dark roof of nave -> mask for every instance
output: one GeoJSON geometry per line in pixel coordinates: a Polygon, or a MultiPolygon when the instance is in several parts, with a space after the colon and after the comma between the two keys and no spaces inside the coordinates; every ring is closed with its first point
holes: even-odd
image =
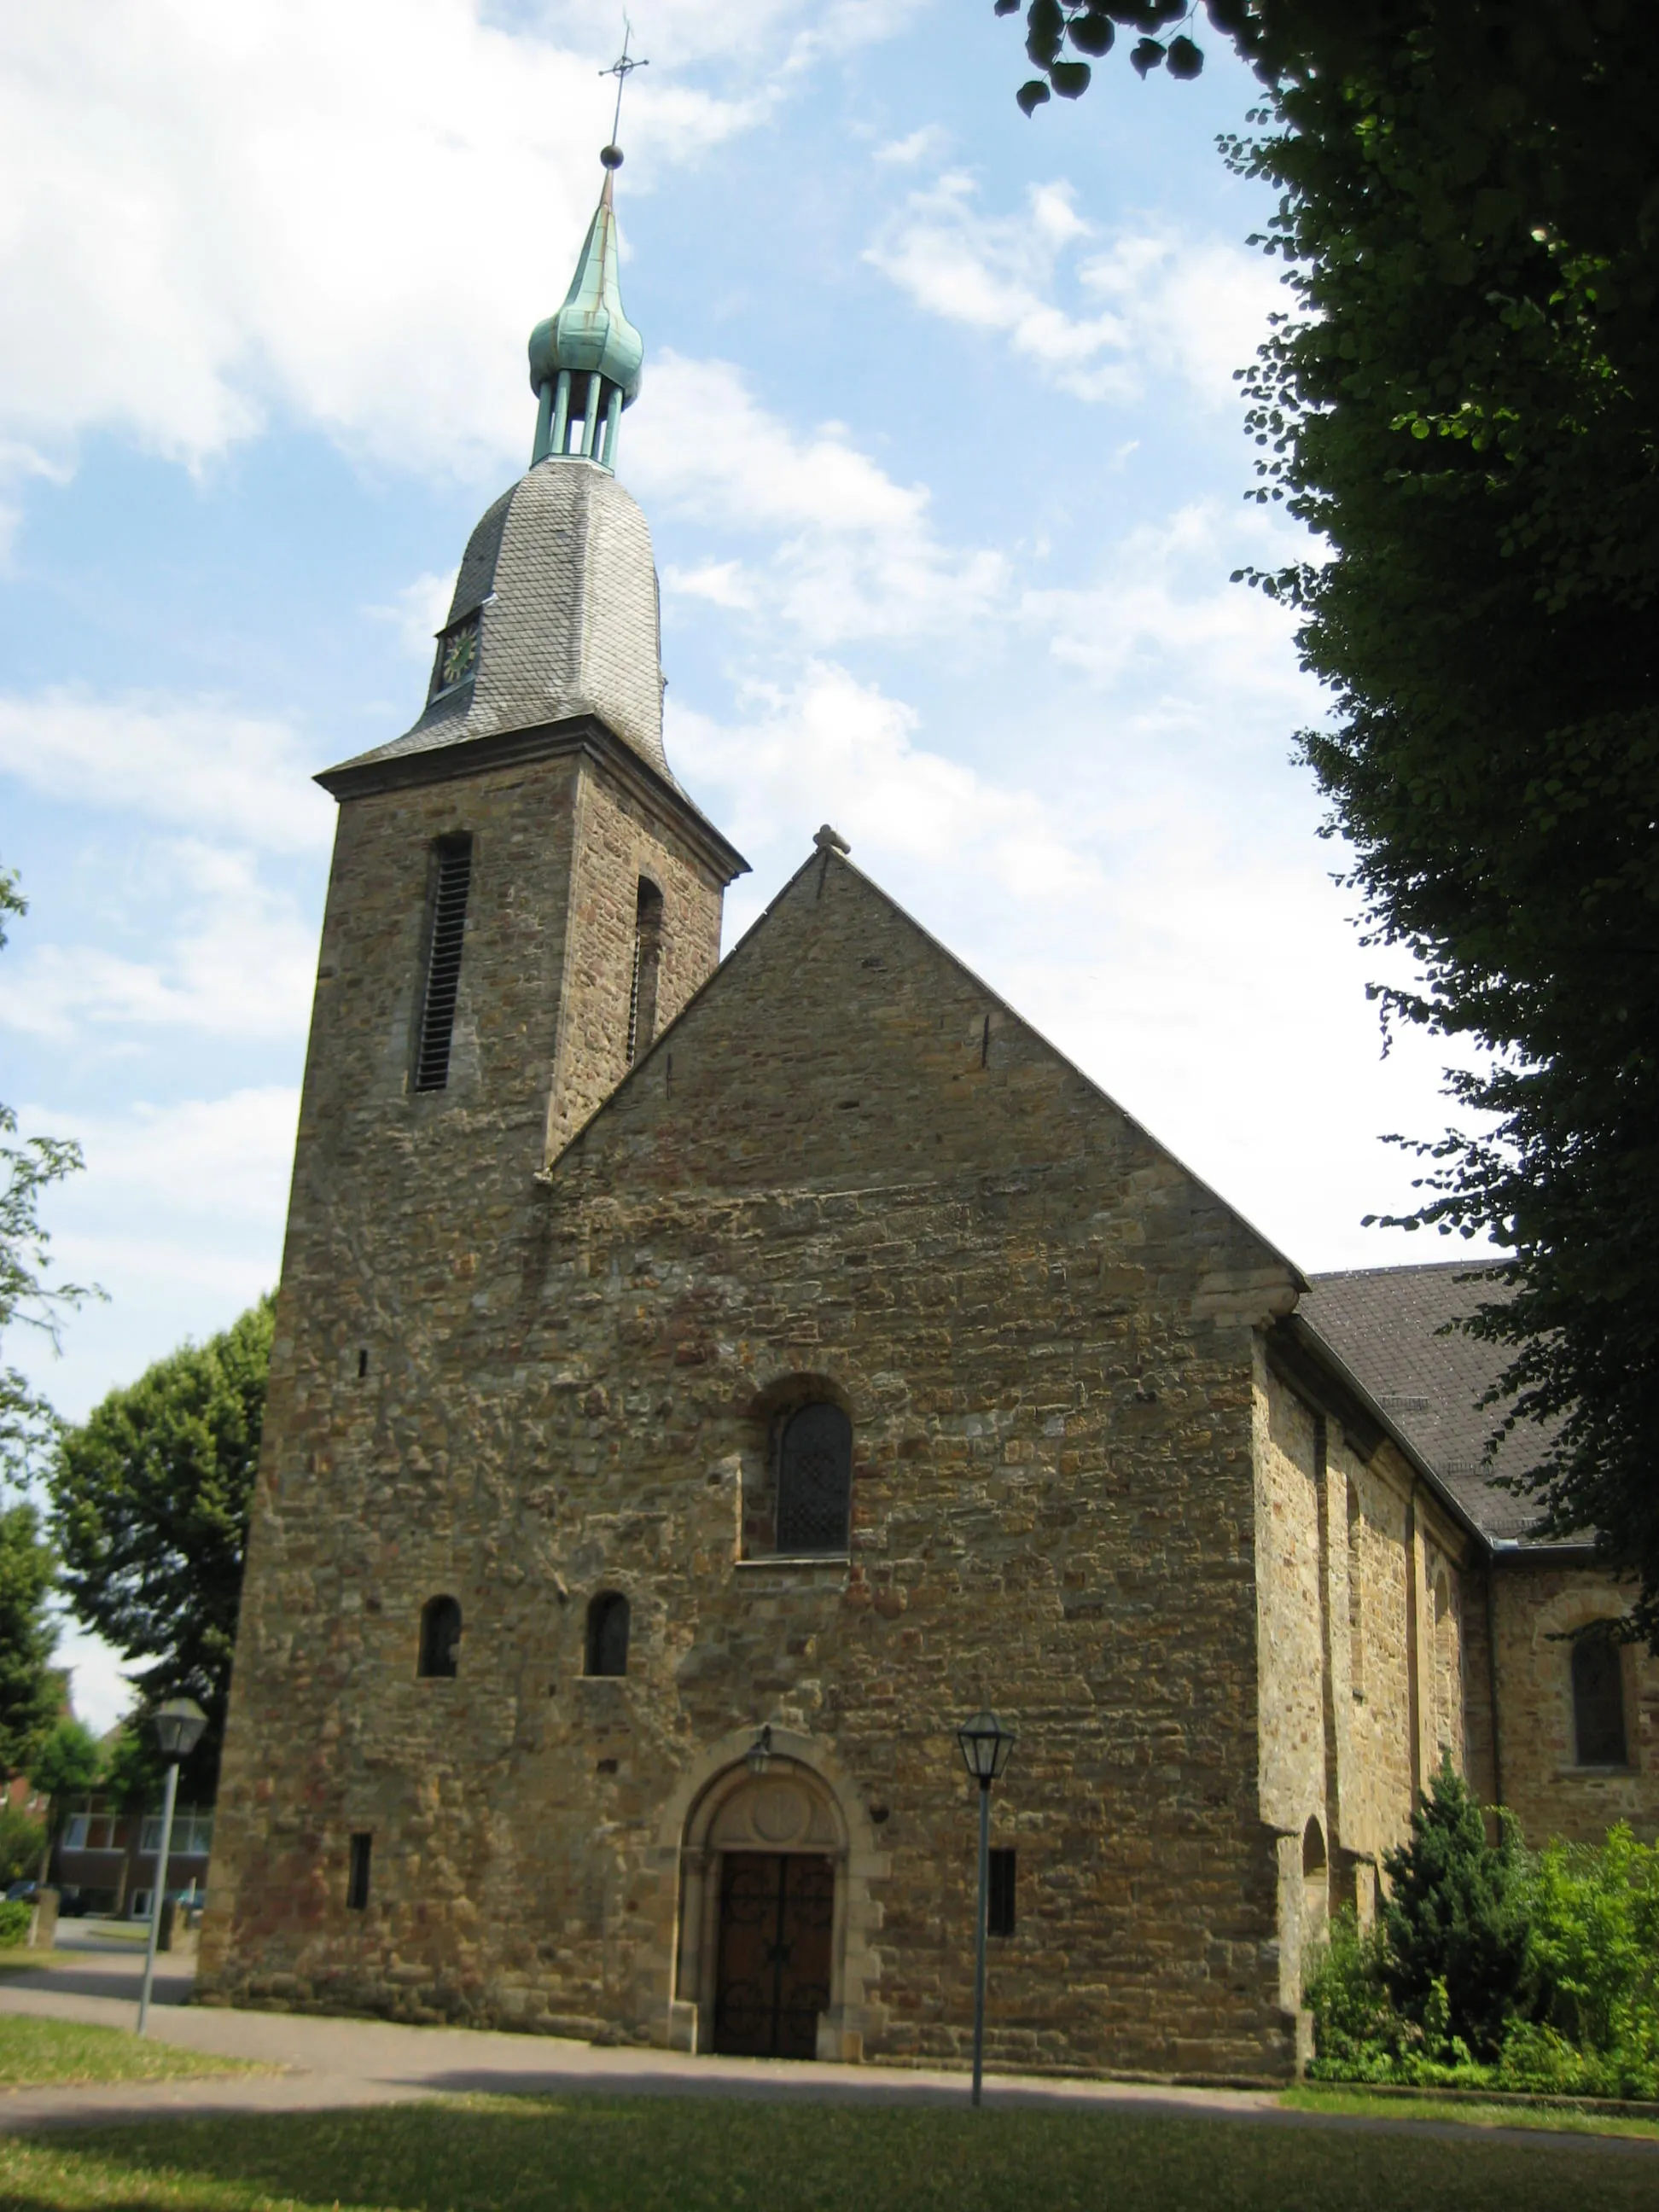
{"type": "Polygon", "coordinates": [[[1506,1364],[1506,1348],[1472,1336],[1454,1325],[1480,1305],[1505,1297],[1504,1285],[1476,1258],[1435,1264],[1352,1270],[1316,1276],[1296,1315],[1363,1385],[1393,1427],[1404,1436],[1489,1542],[1507,1546],[1522,1540],[1540,1510],[1534,1499],[1496,1486],[1492,1477],[1522,1475],[1539,1462],[1545,1442],[1540,1431],[1524,1423],[1502,1444],[1492,1463],[1486,1462],[1486,1443],[1501,1419],[1502,1407],[1480,1403],[1506,1364]]]}

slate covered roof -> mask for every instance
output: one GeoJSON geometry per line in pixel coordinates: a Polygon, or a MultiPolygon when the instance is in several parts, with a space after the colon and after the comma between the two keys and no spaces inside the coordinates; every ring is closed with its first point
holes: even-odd
{"type": "Polygon", "coordinates": [[[1296,1312],[1366,1389],[1490,1541],[1511,1544],[1522,1538],[1539,1511],[1533,1500],[1494,1486],[1491,1476],[1524,1474],[1542,1457],[1542,1432],[1524,1425],[1506,1439],[1492,1468],[1484,1464],[1485,1448],[1501,1413],[1479,1402],[1505,1363],[1504,1349],[1445,1326],[1504,1295],[1503,1287],[1473,1258],[1435,1264],[1347,1271],[1316,1276],[1296,1312]]]}
{"type": "Polygon", "coordinates": [[[490,506],[473,531],[459,574],[447,629],[475,615],[480,626],[476,668],[463,681],[441,691],[436,668],[424,712],[405,733],[326,772],[330,775],[588,714],[599,719],[675,792],[680,792],[664,753],[657,582],[648,528],[635,501],[608,471],[585,459],[556,459],[537,465],[490,506]]]}

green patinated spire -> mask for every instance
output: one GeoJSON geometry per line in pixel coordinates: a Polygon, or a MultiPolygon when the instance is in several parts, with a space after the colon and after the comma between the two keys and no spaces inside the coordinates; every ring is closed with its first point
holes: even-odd
{"type": "Polygon", "coordinates": [[[613,144],[600,155],[607,174],[567,297],[557,313],[537,325],[529,342],[530,379],[540,403],[532,465],[550,456],[588,459],[610,470],[615,467],[620,414],[639,392],[643,356],[643,341],[623,312],[619,285],[619,258],[613,198],[614,175],[623,157],[613,144]]]}

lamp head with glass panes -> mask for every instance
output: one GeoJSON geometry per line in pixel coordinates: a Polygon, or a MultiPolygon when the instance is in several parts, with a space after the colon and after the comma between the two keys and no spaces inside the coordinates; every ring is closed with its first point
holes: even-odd
{"type": "Polygon", "coordinates": [[[149,1717],[163,1762],[173,1763],[186,1759],[195,1747],[207,1725],[207,1716],[197,1702],[185,1697],[167,1700],[149,1717]]]}
{"type": "Polygon", "coordinates": [[[984,1789],[1000,1776],[1006,1765],[1017,1738],[1003,1728],[994,1712],[983,1709],[957,1731],[958,1745],[969,1774],[984,1789]]]}

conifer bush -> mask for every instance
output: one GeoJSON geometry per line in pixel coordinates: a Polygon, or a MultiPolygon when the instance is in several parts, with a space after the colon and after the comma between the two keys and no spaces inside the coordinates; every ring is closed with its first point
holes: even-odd
{"type": "Polygon", "coordinates": [[[1492,2088],[1629,2099],[1659,2099],[1659,1845],[1643,1845],[1622,1823],[1597,1847],[1555,1844],[1527,1852],[1511,1820],[1501,1819],[1498,1842],[1487,1842],[1480,1812],[1462,1782],[1444,1765],[1413,1821],[1409,1842],[1383,1860],[1389,1893],[1374,1928],[1362,1932],[1351,1909],[1338,1915],[1306,1980],[1304,1998],[1315,2017],[1316,2079],[1492,2088]]]}

